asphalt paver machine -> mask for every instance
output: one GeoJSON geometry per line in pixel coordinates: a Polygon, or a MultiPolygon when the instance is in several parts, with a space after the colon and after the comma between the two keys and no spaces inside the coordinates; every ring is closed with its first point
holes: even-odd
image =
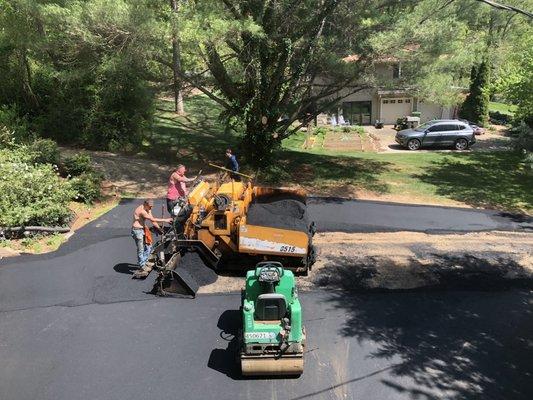
{"type": "Polygon", "coordinates": [[[312,238],[315,232],[314,224],[308,220],[305,192],[294,190],[264,187],[233,180],[221,183],[199,179],[193,186],[187,198],[176,210],[174,229],[166,234],[154,248],[151,259],[158,274],[153,293],[161,295],[171,294],[184,287],[191,295],[195,290],[194,275],[202,266],[184,271],[179,265],[194,252],[201,263],[215,271],[233,269],[244,271],[250,266],[260,261],[275,261],[283,263],[285,268],[305,275],[316,259],[312,238]]]}

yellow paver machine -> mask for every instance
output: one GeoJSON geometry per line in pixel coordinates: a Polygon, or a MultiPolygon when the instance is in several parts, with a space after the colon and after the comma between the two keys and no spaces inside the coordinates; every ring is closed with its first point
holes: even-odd
{"type": "Polygon", "coordinates": [[[304,191],[255,186],[251,183],[233,180],[226,182],[208,182],[200,178],[193,185],[187,198],[177,205],[173,212],[174,220],[173,229],[166,233],[154,248],[151,259],[158,274],[154,289],[154,294],[163,295],[185,292],[193,296],[197,289],[188,273],[179,268],[180,263],[190,252],[199,255],[203,263],[215,271],[230,270],[245,270],[261,261],[280,261],[284,268],[305,275],[314,263],[316,256],[312,241],[315,230],[314,223],[310,221],[307,214],[306,196],[304,191]]]}

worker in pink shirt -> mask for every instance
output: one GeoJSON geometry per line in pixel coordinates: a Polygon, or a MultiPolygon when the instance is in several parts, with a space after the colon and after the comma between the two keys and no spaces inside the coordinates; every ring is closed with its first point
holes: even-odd
{"type": "Polygon", "coordinates": [[[186,186],[186,183],[194,181],[197,178],[187,178],[185,175],[186,171],[186,167],[183,165],[181,163],[171,175],[168,182],[168,187],[166,199],[167,201],[167,209],[170,214],[173,215],[173,210],[180,198],[186,198],[188,194],[188,190],[186,186]]]}

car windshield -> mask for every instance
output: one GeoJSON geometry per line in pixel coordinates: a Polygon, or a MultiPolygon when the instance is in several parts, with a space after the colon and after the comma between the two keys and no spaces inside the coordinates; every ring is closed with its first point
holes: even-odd
{"type": "Polygon", "coordinates": [[[424,131],[430,127],[431,125],[430,123],[427,123],[423,124],[415,128],[416,131],[424,131]]]}

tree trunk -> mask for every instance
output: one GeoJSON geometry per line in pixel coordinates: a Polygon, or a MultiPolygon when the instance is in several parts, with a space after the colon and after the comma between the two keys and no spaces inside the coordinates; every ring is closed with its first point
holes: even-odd
{"type": "Polygon", "coordinates": [[[178,18],[180,3],[179,5],[179,0],[171,0],[171,7],[174,14],[175,14],[172,19],[172,58],[173,80],[174,104],[174,110],[177,114],[184,115],[184,107],[182,89],[182,82],[179,76],[181,69],[180,48],[178,34],[178,18]]]}
{"type": "Polygon", "coordinates": [[[275,127],[270,120],[265,124],[261,117],[257,116],[246,120],[245,127],[245,134],[243,140],[243,144],[244,158],[253,166],[258,168],[270,165],[273,160],[274,152],[279,146],[280,141],[275,132],[275,127]]]}
{"type": "Polygon", "coordinates": [[[29,108],[34,111],[39,108],[39,101],[32,88],[31,83],[31,72],[30,65],[28,61],[25,48],[18,51],[19,64],[21,80],[21,84],[23,96],[29,108]]]}

